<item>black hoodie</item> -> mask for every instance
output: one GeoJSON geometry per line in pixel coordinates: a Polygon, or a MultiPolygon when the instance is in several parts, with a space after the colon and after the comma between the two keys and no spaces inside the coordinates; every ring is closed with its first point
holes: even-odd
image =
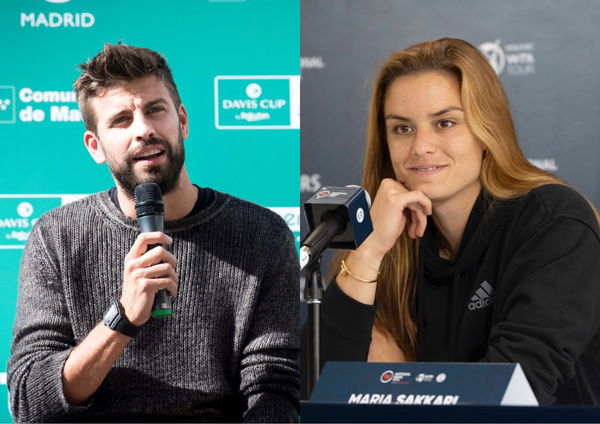
{"type": "MultiPolygon", "coordinates": [[[[586,200],[571,188],[559,185],[546,185],[535,189],[521,198],[503,201],[480,195],[470,215],[456,259],[451,261],[440,258],[435,226],[431,219],[421,241],[416,301],[419,361],[468,362],[519,362],[541,404],[600,404],[600,247],[600,232],[595,215],[586,200]]],[[[362,304],[345,295],[334,282],[328,286],[322,308],[322,360],[366,360],[376,307],[362,304]]]]}

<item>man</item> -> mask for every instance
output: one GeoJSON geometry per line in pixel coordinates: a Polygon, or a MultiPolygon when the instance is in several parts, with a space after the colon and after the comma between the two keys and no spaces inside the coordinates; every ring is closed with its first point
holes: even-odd
{"type": "Polygon", "coordinates": [[[18,303],[8,376],[12,412],[16,421],[295,421],[297,417],[298,387],[297,355],[298,267],[292,236],[282,219],[264,208],[219,192],[191,185],[184,163],[183,141],[188,135],[188,117],[164,57],[150,50],[120,44],[108,45],[94,58],[85,64],[74,86],[86,128],[83,142],[96,163],[107,163],[117,186],[46,213],[32,231],[22,259],[18,303]],[[139,183],[157,182],[164,196],[165,232],[139,233],[134,205],[134,189],[139,183]],[[154,295],[163,288],[173,297],[173,316],[160,319],[150,319],[154,295]],[[158,243],[165,247],[147,248],[158,243]]]}

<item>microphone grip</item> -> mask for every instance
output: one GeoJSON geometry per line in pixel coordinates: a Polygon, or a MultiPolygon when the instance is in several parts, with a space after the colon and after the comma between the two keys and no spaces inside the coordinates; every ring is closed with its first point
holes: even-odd
{"type": "Polygon", "coordinates": [[[154,300],[151,316],[154,318],[160,318],[170,316],[172,315],[172,311],[171,298],[168,294],[167,290],[163,289],[156,293],[154,300]]]}
{"type": "MultiPolygon", "coordinates": [[[[160,318],[167,317],[172,315],[172,304],[170,296],[168,294],[167,290],[163,289],[156,293],[152,309],[151,316],[154,318],[160,318]]],[[[138,218],[139,225],[142,232],[164,231],[164,222],[163,215],[149,215],[138,218]]],[[[159,244],[149,245],[148,250],[161,245],[159,244]]]]}
{"type": "MultiPolygon", "coordinates": [[[[145,232],[153,232],[157,231],[164,232],[164,220],[163,215],[155,214],[157,215],[148,215],[138,218],[138,222],[140,227],[140,231],[144,233],[145,232]]],[[[156,246],[157,245],[151,245],[149,249],[156,246]]]]}
{"type": "MultiPolygon", "coordinates": [[[[172,305],[171,298],[168,294],[167,290],[163,289],[157,292],[154,299],[151,315],[154,318],[161,318],[173,315],[172,314],[172,305]]],[[[159,244],[149,245],[148,250],[161,245],[159,244]]]]}
{"type": "MultiPolygon", "coordinates": [[[[154,299],[151,315],[154,318],[160,318],[170,316],[172,315],[172,307],[171,298],[168,294],[167,290],[163,289],[157,292],[154,299]]],[[[148,250],[161,245],[159,244],[152,244],[154,245],[149,245],[148,250]]]]}

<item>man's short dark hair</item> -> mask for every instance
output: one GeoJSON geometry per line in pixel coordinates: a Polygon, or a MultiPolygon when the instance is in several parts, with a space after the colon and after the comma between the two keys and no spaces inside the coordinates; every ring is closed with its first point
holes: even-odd
{"type": "Polygon", "coordinates": [[[77,95],[77,99],[84,123],[88,130],[96,133],[97,125],[97,118],[89,101],[95,97],[101,96],[109,89],[123,85],[133,80],[151,75],[155,75],[163,81],[169,91],[174,103],[177,108],[182,104],[171,72],[164,57],[160,54],[149,49],[130,46],[120,43],[114,45],[106,43],[103,49],[92,59],[78,66],[83,71],[74,84],[74,88],[77,95]]]}

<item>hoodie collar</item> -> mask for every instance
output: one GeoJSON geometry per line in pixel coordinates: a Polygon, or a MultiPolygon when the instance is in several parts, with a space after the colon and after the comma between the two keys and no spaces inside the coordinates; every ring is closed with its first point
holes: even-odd
{"type": "Polygon", "coordinates": [[[439,256],[440,245],[439,240],[439,233],[432,218],[428,216],[428,226],[421,243],[422,262],[424,266],[424,277],[430,282],[437,284],[444,284],[449,283],[454,275],[466,271],[481,259],[494,233],[499,227],[496,214],[500,208],[496,207],[498,201],[482,190],[479,195],[470,213],[456,257],[452,260],[444,259],[439,256]]]}

